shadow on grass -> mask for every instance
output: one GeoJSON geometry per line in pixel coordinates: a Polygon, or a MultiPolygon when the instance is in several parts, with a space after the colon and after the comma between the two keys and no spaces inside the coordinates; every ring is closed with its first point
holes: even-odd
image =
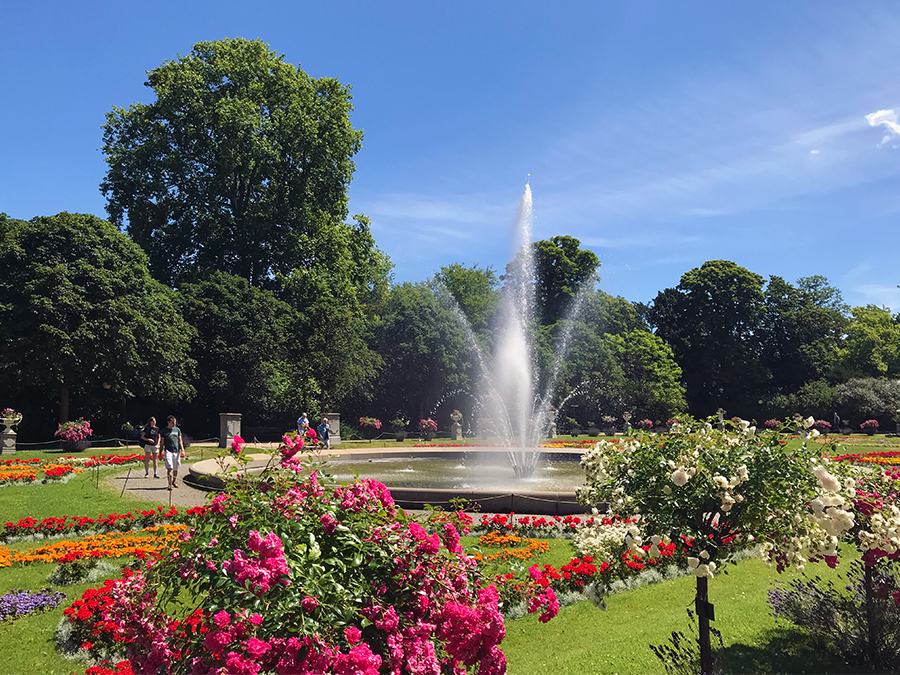
{"type": "Polygon", "coordinates": [[[794,674],[842,674],[862,672],[859,666],[851,666],[842,662],[829,653],[822,643],[799,629],[786,627],[771,629],[761,635],[757,644],[751,645],[737,643],[718,651],[725,673],[794,674]]]}

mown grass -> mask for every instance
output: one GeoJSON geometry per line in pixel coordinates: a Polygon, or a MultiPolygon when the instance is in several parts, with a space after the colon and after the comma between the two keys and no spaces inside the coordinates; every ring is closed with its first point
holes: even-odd
{"type": "MultiPolygon", "coordinates": [[[[55,630],[63,616],[63,611],[88,588],[100,584],[99,582],[69,586],[53,586],[54,590],[66,592],[67,597],[62,603],[52,610],[39,614],[24,617],[8,622],[0,622],[0,673],[7,675],[21,675],[66,674],[84,672],[84,668],[59,656],[55,648],[55,630]]],[[[0,596],[12,589],[25,589],[34,591],[50,587],[45,578],[54,570],[55,564],[32,564],[0,570],[0,596]]]]}
{"type": "MultiPolygon", "coordinates": [[[[539,623],[535,615],[507,622],[507,637],[503,644],[511,673],[517,675],[603,673],[663,673],[662,666],[647,645],[665,643],[673,630],[688,632],[686,609],[692,606],[695,579],[684,577],[612,596],[606,613],[584,601],[562,609],[559,616],[546,624],[539,623]]],[[[713,625],[722,632],[726,647],[724,654],[726,672],[769,673],[844,673],[848,669],[823,657],[824,652],[799,631],[773,619],[765,600],[772,581],[789,581],[796,573],[780,575],[757,560],[740,563],[710,583],[710,600],[715,604],[716,620],[713,625]]],[[[146,502],[109,492],[96,486],[91,470],[72,477],[67,484],[0,488],[0,521],[67,515],[89,516],[158,506],[157,502],[146,502]]],[[[62,673],[83,672],[82,668],[57,656],[54,645],[54,632],[64,609],[94,583],[56,588],[69,594],[66,602],[50,612],[0,624],[0,674],[62,673]]],[[[0,569],[0,595],[14,588],[38,590],[47,586],[46,577],[54,569],[52,563],[0,569]]],[[[549,540],[550,551],[522,564],[526,566],[548,563],[560,568],[576,553],[569,540],[549,540]]],[[[810,566],[809,571],[825,578],[834,578],[839,573],[821,565],[810,566]]],[[[854,445],[855,452],[885,449],[876,436],[871,446],[854,445]]],[[[470,550],[478,543],[477,537],[466,537],[462,543],[470,550]]],[[[60,453],[21,453],[19,457],[43,456],[58,457],[60,453]]],[[[88,454],[112,454],[109,450],[98,449],[88,454]]],[[[118,455],[133,452],[131,448],[118,450],[118,455]]],[[[100,471],[121,471],[121,466],[100,471]]],[[[209,448],[207,457],[219,451],[209,448]]],[[[191,454],[200,458],[196,448],[191,454]]]]}
{"type": "MultiPolygon", "coordinates": [[[[503,644],[511,675],[525,675],[552,673],[562,675],[620,673],[664,673],[663,665],[650,650],[649,644],[665,644],[674,630],[690,635],[686,609],[692,608],[696,583],[694,577],[683,577],[611,596],[608,600],[609,609],[602,612],[586,601],[562,609],[558,617],[542,625],[534,615],[507,622],[507,636],[503,644]]],[[[786,582],[798,576],[797,572],[787,572],[781,575],[758,560],[745,560],[730,569],[729,574],[719,576],[709,584],[710,601],[715,605],[715,620],[712,625],[721,632],[726,648],[723,655],[724,672],[743,673],[847,673],[840,664],[832,662],[802,632],[774,619],[766,602],[768,589],[775,580],[786,582]]],[[[831,570],[823,565],[811,565],[809,571],[824,578],[835,578],[840,570],[831,570]]]]}

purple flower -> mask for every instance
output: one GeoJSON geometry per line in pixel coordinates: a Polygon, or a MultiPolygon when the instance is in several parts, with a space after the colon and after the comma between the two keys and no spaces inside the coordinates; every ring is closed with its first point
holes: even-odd
{"type": "Polygon", "coordinates": [[[50,589],[46,589],[36,592],[12,589],[0,598],[0,621],[18,618],[22,616],[30,615],[54,608],[68,596],[63,592],[55,592],[50,589]]]}

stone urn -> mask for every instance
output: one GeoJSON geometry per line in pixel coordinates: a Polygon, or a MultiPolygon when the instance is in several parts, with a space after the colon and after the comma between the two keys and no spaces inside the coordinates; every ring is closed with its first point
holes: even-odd
{"type": "Polygon", "coordinates": [[[0,425],[4,426],[0,434],[0,454],[12,454],[16,452],[17,443],[16,440],[17,434],[14,428],[21,422],[22,418],[21,412],[0,418],[0,425]]]}
{"type": "Polygon", "coordinates": [[[450,431],[451,440],[461,440],[463,436],[462,431],[462,426],[461,422],[463,417],[459,410],[454,410],[450,416],[451,420],[450,431]]]}

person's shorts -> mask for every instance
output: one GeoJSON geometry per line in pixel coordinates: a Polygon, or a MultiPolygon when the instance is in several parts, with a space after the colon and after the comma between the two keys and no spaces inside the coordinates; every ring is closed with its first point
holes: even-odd
{"type": "Polygon", "coordinates": [[[165,468],[178,471],[181,463],[180,451],[175,452],[165,451],[165,468]]]}
{"type": "Polygon", "coordinates": [[[150,455],[152,456],[157,450],[157,446],[152,444],[148,444],[144,445],[145,454],[150,455]]]}

